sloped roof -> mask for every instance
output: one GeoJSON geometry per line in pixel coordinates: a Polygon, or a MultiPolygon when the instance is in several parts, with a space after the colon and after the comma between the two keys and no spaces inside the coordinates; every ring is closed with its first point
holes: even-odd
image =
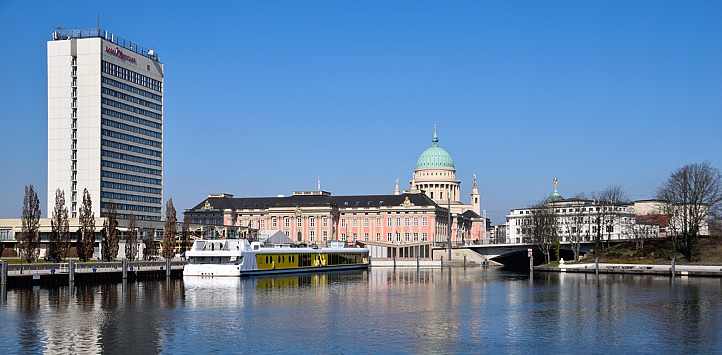
{"type": "Polygon", "coordinates": [[[293,207],[327,207],[337,206],[340,208],[363,208],[389,206],[399,206],[403,204],[407,198],[414,206],[432,206],[436,205],[434,201],[429,198],[424,194],[418,193],[406,193],[398,195],[362,195],[340,196],[318,195],[296,195],[281,197],[261,197],[239,198],[215,196],[209,197],[202,201],[190,210],[202,210],[207,204],[212,209],[224,210],[225,209],[259,209],[293,207]]]}

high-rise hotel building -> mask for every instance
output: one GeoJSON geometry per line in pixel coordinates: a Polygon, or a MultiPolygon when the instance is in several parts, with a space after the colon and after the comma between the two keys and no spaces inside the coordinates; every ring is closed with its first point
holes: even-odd
{"type": "Polygon", "coordinates": [[[163,66],[154,50],[149,50],[100,29],[55,31],[47,45],[48,79],[48,211],[53,209],[56,189],[64,190],[71,217],[78,217],[84,189],[88,189],[96,216],[104,214],[112,204],[122,220],[132,213],[141,221],[160,221],[163,192],[163,66]]]}

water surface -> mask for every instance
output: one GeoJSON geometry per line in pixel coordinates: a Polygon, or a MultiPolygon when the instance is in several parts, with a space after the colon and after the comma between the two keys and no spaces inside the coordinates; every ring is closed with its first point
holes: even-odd
{"type": "Polygon", "coordinates": [[[626,275],[536,274],[530,280],[529,275],[469,268],[447,270],[395,270],[390,269],[253,278],[181,279],[53,288],[9,289],[0,301],[0,353],[197,353],[334,353],[501,353],[518,354],[541,353],[583,353],[587,354],[640,353],[710,354],[722,352],[722,279],[710,278],[669,279],[665,277],[626,275]]]}

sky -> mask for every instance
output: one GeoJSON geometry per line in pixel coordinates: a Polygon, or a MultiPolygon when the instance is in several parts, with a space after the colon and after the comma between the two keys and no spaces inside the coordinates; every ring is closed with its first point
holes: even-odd
{"type": "Polygon", "coordinates": [[[95,28],[98,18],[102,28],[156,50],[165,66],[165,199],[172,198],[178,210],[193,207],[210,193],[225,192],[241,196],[272,196],[313,189],[319,176],[323,189],[336,194],[391,194],[396,178],[407,184],[419,154],[430,145],[433,125],[437,123],[441,145],[453,155],[464,195],[470,191],[472,173],[478,175],[483,207],[496,225],[511,208],[524,207],[549,195],[556,175],[562,195],[590,194],[609,185],[621,185],[630,199],[650,198],[673,170],[687,163],[706,161],[722,169],[722,20],[722,3],[695,1],[544,1],[436,1],[327,1],[147,2],[135,8],[125,3],[12,1],[0,0],[0,107],[0,217],[20,216],[24,184],[36,185],[45,216],[47,173],[47,75],[46,42],[54,28],[95,28]]]}

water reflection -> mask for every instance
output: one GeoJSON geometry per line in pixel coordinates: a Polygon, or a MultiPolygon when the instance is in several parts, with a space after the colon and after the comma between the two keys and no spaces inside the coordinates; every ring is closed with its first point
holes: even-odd
{"type": "Polygon", "coordinates": [[[643,276],[567,274],[517,274],[468,268],[435,270],[391,269],[247,278],[193,278],[69,287],[8,289],[0,303],[0,323],[5,331],[0,334],[1,353],[76,353],[80,352],[131,353],[223,353],[254,352],[369,353],[392,352],[400,353],[561,352],[578,349],[588,353],[626,352],[630,350],[681,353],[712,353],[720,348],[722,340],[722,280],[702,278],[679,279],[672,283],[665,277],[643,276]]]}

